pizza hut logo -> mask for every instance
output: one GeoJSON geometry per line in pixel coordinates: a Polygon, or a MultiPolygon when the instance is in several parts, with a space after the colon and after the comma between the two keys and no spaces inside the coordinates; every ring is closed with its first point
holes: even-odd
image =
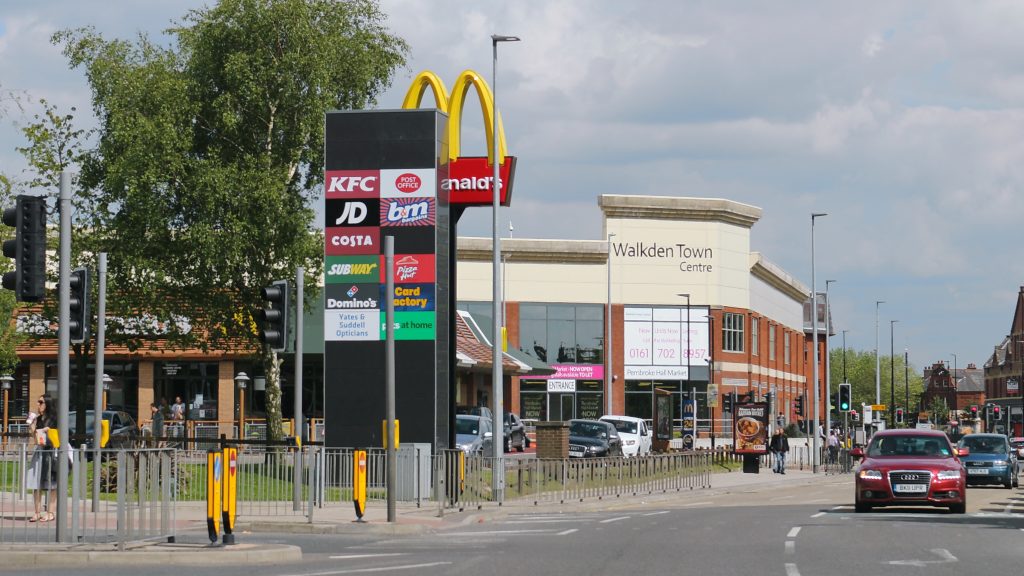
{"type": "Polygon", "coordinates": [[[419,269],[419,261],[411,256],[405,256],[396,262],[396,275],[398,281],[404,281],[415,277],[419,269]]]}
{"type": "Polygon", "coordinates": [[[411,194],[417,192],[422,185],[422,181],[420,177],[412,173],[405,173],[398,176],[395,181],[395,186],[398,191],[411,194]]]}

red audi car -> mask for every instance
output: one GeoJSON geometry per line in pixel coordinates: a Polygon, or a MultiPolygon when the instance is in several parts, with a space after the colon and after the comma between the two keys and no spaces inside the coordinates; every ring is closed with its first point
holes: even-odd
{"type": "Polygon", "coordinates": [[[952,513],[961,514],[966,511],[966,471],[959,457],[968,453],[966,449],[956,450],[944,432],[931,430],[894,429],[875,433],[866,449],[856,448],[850,454],[855,458],[863,458],[855,473],[855,508],[858,513],[867,512],[877,506],[926,506],[947,507],[952,513]]]}

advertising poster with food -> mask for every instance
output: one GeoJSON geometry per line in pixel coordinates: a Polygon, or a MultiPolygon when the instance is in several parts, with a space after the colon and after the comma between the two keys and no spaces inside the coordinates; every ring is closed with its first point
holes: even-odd
{"type": "Polygon", "coordinates": [[[768,450],[768,422],[769,412],[767,403],[739,404],[734,410],[734,452],[742,454],[766,454],[768,450]]]}

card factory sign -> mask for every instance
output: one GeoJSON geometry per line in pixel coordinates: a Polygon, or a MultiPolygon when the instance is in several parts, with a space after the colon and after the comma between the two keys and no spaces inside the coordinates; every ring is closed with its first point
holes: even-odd
{"type": "Polygon", "coordinates": [[[708,307],[690,307],[687,319],[687,307],[670,308],[626,307],[624,311],[624,352],[625,360],[624,375],[626,380],[688,380],[690,368],[696,366],[708,366],[710,361],[708,307]]]}

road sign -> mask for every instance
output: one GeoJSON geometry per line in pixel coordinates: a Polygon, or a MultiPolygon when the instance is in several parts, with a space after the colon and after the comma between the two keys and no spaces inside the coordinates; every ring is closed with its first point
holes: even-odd
{"type": "Polygon", "coordinates": [[[887,405],[883,404],[874,404],[876,405],[871,405],[871,409],[874,411],[879,411],[883,412],[887,410],[887,405]]]}

